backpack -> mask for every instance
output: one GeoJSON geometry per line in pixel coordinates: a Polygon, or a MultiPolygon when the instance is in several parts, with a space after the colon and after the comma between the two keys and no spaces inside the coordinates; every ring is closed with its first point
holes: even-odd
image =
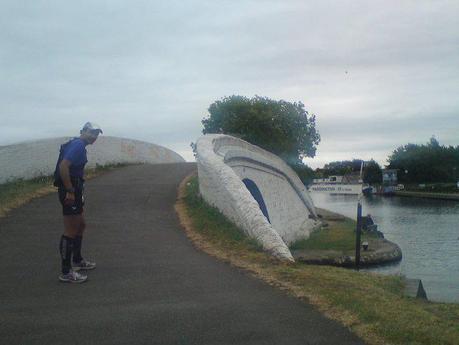
{"type": "Polygon", "coordinates": [[[60,175],[59,166],[63,158],[64,153],[69,144],[79,138],[73,138],[68,141],[60,146],[59,156],[56,165],[54,173],[54,180],[53,185],[56,187],[62,187],[63,183],[60,175]]]}

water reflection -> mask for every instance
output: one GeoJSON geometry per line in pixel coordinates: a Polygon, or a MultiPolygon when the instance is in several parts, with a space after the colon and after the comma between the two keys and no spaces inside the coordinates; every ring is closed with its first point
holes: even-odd
{"type": "MultiPolygon", "coordinates": [[[[373,196],[362,200],[363,214],[371,214],[380,231],[382,231],[387,239],[396,243],[402,248],[403,258],[399,264],[368,269],[385,274],[403,274],[410,278],[422,279],[423,284],[430,300],[459,303],[459,202],[455,201],[392,197],[373,196]]],[[[338,212],[354,219],[356,218],[357,200],[356,196],[333,196],[321,193],[310,193],[316,206],[338,212]]]]}

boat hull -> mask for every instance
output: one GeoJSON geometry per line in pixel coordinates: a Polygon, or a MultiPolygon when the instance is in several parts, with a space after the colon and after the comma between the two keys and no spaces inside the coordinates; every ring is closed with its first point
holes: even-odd
{"type": "Polygon", "coordinates": [[[331,194],[355,195],[362,193],[362,184],[314,184],[309,187],[309,192],[317,192],[331,194]]]}

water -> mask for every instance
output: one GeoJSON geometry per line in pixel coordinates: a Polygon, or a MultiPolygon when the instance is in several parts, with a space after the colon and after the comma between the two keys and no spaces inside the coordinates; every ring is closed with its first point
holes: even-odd
{"type": "MultiPolygon", "coordinates": [[[[443,302],[452,302],[459,303],[459,202],[428,199],[372,196],[362,199],[363,215],[371,214],[380,231],[384,233],[386,239],[396,243],[402,248],[403,258],[399,264],[368,269],[385,274],[401,274],[409,278],[421,279],[429,300],[443,302]]],[[[356,220],[357,196],[329,195],[322,193],[310,193],[316,207],[328,209],[352,218],[356,220]]]]}

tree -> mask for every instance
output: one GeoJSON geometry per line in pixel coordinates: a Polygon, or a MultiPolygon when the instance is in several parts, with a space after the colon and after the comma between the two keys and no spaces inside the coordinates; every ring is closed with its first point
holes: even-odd
{"type": "Polygon", "coordinates": [[[424,183],[447,182],[455,182],[457,178],[456,173],[459,169],[459,146],[453,147],[441,146],[433,136],[426,145],[422,145],[412,144],[410,143],[395,149],[388,159],[389,164],[387,168],[397,169],[401,172],[397,175],[400,182],[407,183],[424,183]]]}
{"type": "Polygon", "coordinates": [[[204,127],[203,134],[216,133],[226,134],[238,137],[253,144],[261,147],[279,156],[292,166],[302,165],[302,158],[307,157],[315,157],[316,147],[320,141],[320,136],[315,127],[315,115],[308,113],[304,108],[304,104],[300,102],[291,103],[283,100],[277,101],[264,97],[256,96],[252,98],[233,95],[214,102],[208,107],[209,116],[203,119],[202,123],[204,127]]]}
{"type": "Polygon", "coordinates": [[[302,182],[306,185],[310,185],[315,177],[315,173],[313,169],[312,169],[306,165],[301,163],[302,164],[297,164],[290,167],[296,172],[296,173],[302,182]]]}
{"type": "Polygon", "coordinates": [[[382,183],[382,171],[380,166],[377,162],[372,159],[371,160],[365,163],[363,174],[363,180],[364,182],[369,184],[382,183]]]}
{"type": "Polygon", "coordinates": [[[323,173],[324,177],[330,177],[328,176],[338,175],[342,176],[354,172],[360,171],[362,160],[358,159],[353,159],[352,161],[348,160],[344,161],[334,161],[329,163],[325,165],[323,169],[323,173]]]}
{"type": "Polygon", "coordinates": [[[369,184],[380,183],[382,180],[382,172],[381,168],[377,162],[372,159],[369,161],[364,161],[360,159],[354,159],[352,160],[338,161],[334,161],[326,164],[322,169],[316,169],[315,173],[315,177],[320,178],[327,178],[334,175],[341,176],[347,175],[353,173],[355,174],[360,172],[362,162],[364,162],[363,176],[362,177],[364,182],[369,184]]]}

